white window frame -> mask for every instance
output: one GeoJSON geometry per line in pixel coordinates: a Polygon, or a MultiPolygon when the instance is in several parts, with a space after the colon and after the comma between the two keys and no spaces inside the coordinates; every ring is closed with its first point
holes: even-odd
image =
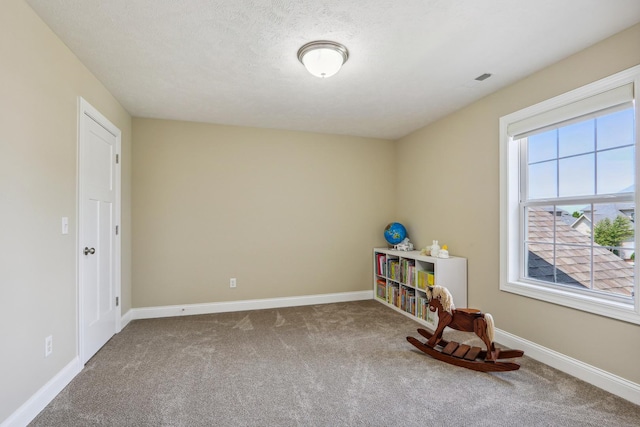
{"type": "MultiPolygon", "coordinates": [[[[634,268],[635,292],[631,302],[599,297],[596,293],[576,292],[561,286],[548,286],[523,279],[524,249],[522,232],[524,219],[520,213],[520,146],[509,133],[510,125],[547,114],[552,110],[561,108],[604,92],[632,83],[635,112],[635,137],[636,145],[635,156],[636,168],[635,181],[636,201],[640,184],[640,106],[637,102],[640,98],[640,64],[614,75],[502,117],[499,122],[500,142],[500,290],[561,305],[588,312],[633,323],[640,324],[640,293],[638,272],[640,262],[636,262],[634,268]]],[[[635,247],[638,248],[639,233],[635,232],[635,247]]]]}

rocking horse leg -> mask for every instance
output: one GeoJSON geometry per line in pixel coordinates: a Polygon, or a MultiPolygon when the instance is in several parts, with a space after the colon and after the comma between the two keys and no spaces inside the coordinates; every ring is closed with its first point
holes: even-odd
{"type": "Polygon", "coordinates": [[[492,361],[496,361],[496,353],[495,348],[493,343],[490,339],[487,332],[487,324],[484,318],[477,318],[474,322],[474,331],[477,336],[483,341],[487,349],[486,356],[485,360],[492,361]]]}
{"type": "Polygon", "coordinates": [[[436,346],[442,338],[442,335],[445,328],[451,323],[452,319],[452,315],[447,312],[444,312],[439,315],[439,321],[436,329],[432,337],[428,340],[426,344],[432,348],[436,346]]]}

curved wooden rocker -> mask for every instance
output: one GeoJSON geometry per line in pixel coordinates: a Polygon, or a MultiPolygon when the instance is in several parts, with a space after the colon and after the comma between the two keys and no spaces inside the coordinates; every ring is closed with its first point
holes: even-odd
{"type": "Polygon", "coordinates": [[[433,334],[424,329],[418,329],[419,334],[428,339],[424,343],[413,337],[407,337],[408,342],[420,350],[439,360],[455,365],[482,372],[505,371],[519,370],[520,365],[514,362],[499,360],[521,357],[525,353],[521,350],[503,350],[495,347],[493,340],[494,325],[492,316],[487,313],[481,313],[480,310],[467,308],[455,309],[453,304],[451,295],[445,287],[435,286],[426,290],[429,310],[438,314],[439,322],[433,334]],[[444,330],[447,326],[460,331],[476,333],[486,346],[486,351],[481,348],[444,340],[442,336],[444,330]]]}

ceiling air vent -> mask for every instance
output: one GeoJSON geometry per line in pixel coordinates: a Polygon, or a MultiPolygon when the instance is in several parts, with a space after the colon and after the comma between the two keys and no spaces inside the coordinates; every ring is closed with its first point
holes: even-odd
{"type": "Polygon", "coordinates": [[[483,81],[487,79],[493,75],[490,73],[485,73],[475,78],[476,81],[483,81]]]}

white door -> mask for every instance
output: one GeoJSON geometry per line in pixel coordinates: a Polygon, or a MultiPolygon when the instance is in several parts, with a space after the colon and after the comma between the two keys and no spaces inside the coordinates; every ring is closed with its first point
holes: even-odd
{"type": "Polygon", "coordinates": [[[96,112],[85,102],[81,102],[80,123],[79,158],[79,281],[80,355],[83,365],[118,331],[120,310],[116,299],[119,293],[116,284],[119,251],[116,251],[116,231],[119,193],[117,189],[118,159],[119,131],[107,130],[113,126],[96,112]]]}

